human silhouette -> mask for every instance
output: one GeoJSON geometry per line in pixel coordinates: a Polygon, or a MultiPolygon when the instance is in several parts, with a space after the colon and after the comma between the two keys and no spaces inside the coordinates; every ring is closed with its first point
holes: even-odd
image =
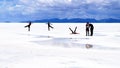
{"type": "Polygon", "coordinates": [[[26,27],[24,28],[28,27],[28,31],[30,31],[30,28],[32,23],[30,21],[29,24],[23,27],[26,27]]]}
{"type": "Polygon", "coordinates": [[[89,22],[87,22],[86,25],[86,36],[89,36],[89,22]]]}
{"type": "Polygon", "coordinates": [[[90,23],[89,25],[90,31],[90,36],[93,36],[93,32],[94,28],[93,24],[90,23]]]}
{"type": "Polygon", "coordinates": [[[69,28],[73,35],[74,34],[79,34],[77,33],[76,32],[77,27],[76,26],[74,31],[70,28],[69,28]]]}
{"type": "Polygon", "coordinates": [[[51,27],[53,29],[55,27],[52,27],[50,22],[46,23],[48,24],[48,30],[49,32],[51,27]]]}

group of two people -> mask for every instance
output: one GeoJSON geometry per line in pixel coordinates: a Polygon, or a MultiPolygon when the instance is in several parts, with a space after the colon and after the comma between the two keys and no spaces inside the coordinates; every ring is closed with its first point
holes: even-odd
{"type": "MultiPolygon", "coordinates": [[[[94,28],[93,24],[92,24],[88,22],[86,24],[86,36],[93,36],[93,32],[94,28]]],[[[77,27],[75,27],[74,31],[70,28],[69,28],[73,35],[74,34],[80,34],[76,32],[77,27]]]]}
{"type": "Polygon", "coordinates": [[[93,32],[94,28],[93,24],[92,24],[88,22],[86,24],[86,36],[93,36],[93,32]]]}

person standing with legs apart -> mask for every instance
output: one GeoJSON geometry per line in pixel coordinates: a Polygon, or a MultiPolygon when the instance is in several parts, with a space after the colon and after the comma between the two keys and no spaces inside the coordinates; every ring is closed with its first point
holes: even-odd
{"type": "Polygon", "coordinates": [[[90,30],[90,36],[93,36],[93,32],[94,28],[93,24],[89,24],[90,30]]]}
{"type": "Polygon", "coordinates": [[[25,28],[28,27],[28,31],[30,31],[30,28],[32,23],[30,21],[29,24],[25,26],[25,28]]]}
{"type": "Polygon", "coordinates": [[[89,22],[87,22],[86,25],[86,36],[89,36],[89,22]]]}
{"type": "Polygon", "coordinates": [[[49,32],[51,27],[53,30],[53,28],[50,23],[51,22],[46,23],[48,24],[48,30],[49,32]]]}

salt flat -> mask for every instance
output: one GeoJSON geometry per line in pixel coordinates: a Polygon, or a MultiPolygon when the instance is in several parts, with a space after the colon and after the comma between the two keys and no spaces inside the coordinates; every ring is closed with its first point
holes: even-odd
{"type": "Polygon", "coordinates": [[[29,32],[26,30],[28,29],[23,27],[28,24],[26,23],[0,23],[0,68],[120,68],[120,41],[120,24],[118,23],[93,23],[94,27],[95,27],[94,32],[94,36],[85,36],[85,23],[52,23],[52,26],[55,28],[50,31],[47,30],[47,24],[43,23],[33,23],[31,26],[31,31],[29,32]],[[78,26],[77,31],[80,34],[71,34],[71,32],[69,29],[70,26],[73,30],[77,25],[77,28],[78,26]]]}

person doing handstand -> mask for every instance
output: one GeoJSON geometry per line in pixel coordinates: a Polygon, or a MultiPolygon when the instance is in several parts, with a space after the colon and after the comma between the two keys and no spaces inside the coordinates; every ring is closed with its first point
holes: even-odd
{"type": "Polygon", "coordinates": [[[73,35],[74,34],[79,34],[77,33],[76,32],[77,26],[76,26],[74,31],[70,28],[69,28],[73,35]]]}

